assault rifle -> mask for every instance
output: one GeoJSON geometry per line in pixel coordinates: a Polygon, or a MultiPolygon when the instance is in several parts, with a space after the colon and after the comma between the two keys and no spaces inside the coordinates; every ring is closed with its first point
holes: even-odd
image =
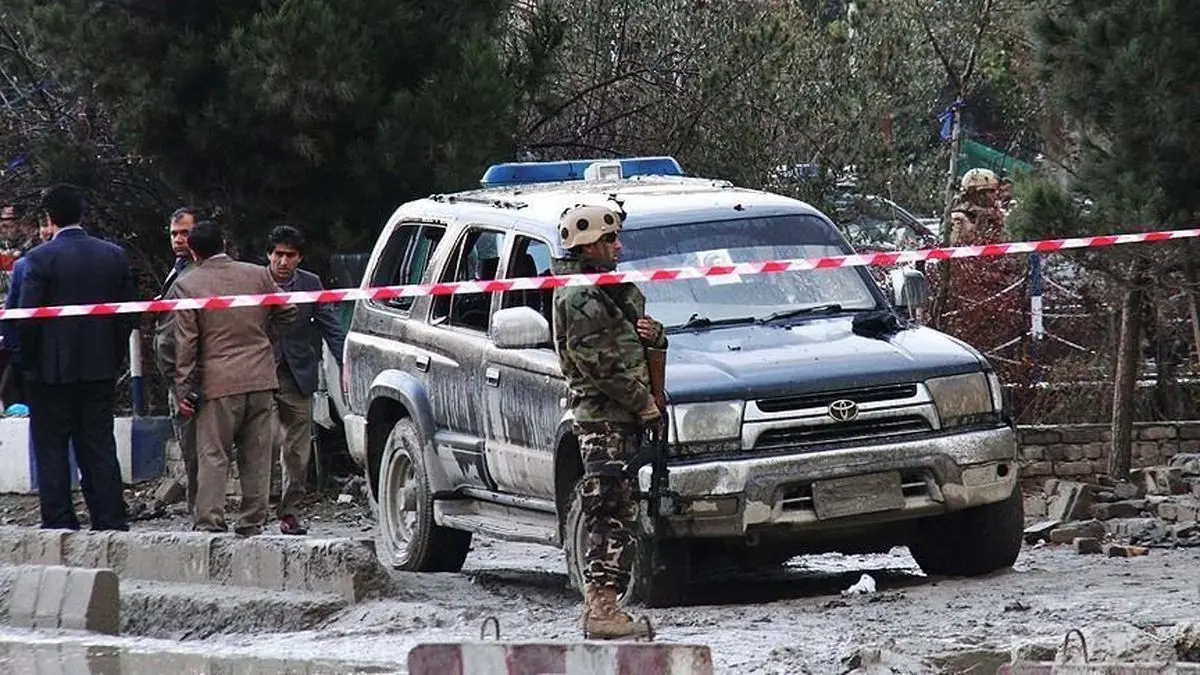
{"type": "Polygon", "coordinates": [[[652,464],[649,492],[640,494],[638,498],[647,500],[648,513],[654,524],[654,537],[661,536],[660,520],[676,514],[679,506],[678,494],[670,490],[669,469],[667,462],[668,446],[667,432],[669,423],[665,385],[666,349],[647,348],[646,353],[652,394],[661,412],[659,423],[644,430],[640,449],[629,462],[627,468],[635,486],[639,485],[637,475],[641,467],[647,464],[652,464]]]}

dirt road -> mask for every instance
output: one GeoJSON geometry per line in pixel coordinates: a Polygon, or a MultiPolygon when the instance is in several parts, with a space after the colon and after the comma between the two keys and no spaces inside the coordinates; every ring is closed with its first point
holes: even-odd
{"type": "MultiPolygon", "coordinates": [[[[1153,550],[1146,557],[1126,558],[1077,555],[1069,546],[1026,547],[1013,571],[973,580],[935,580],[923,576],[904,548],[882,556],[841,557],[835,555],[797,558],[776,573],[754,577],[727,577],[698,585],[693,606],[646,612],[654,619],[661,640],[710,644],[719,673],[741,674],[993,672],[1020,647],[1027,659],[1049,660],[1070,628],[1082,629],[1094,657],[1161,662],[1181,655],[1197,661],[1200,628],[1200,549],[1153,550]],[[877,588],[872,594],[842,596],[864,573],[873,577],[877,588]]],[[[316,631],[270,636],[227,635],[209,640],[166,645],[132,638],[139,649],[171,649],[233,656],[342,659],[366,665],[402,667],[408,650],[420,642],[476,640],[484,618],[498,616],[504,640],[573,640],[578,634],[579,597],[568,589],[561,553],[551,549],[478,538],[462,574],[423,575],[397,574],[400,590],[395,597],[354,606],[316,631]]],[[[361,536],[370,523],[365,509],[352,503],[322,506],[313,534],[361,536]]],[[[139,522],[138,528],[170,529],[172,521],[139,522]]],[[[3,502],[10,518],[14,512],[11,502],[3,502]]]]}

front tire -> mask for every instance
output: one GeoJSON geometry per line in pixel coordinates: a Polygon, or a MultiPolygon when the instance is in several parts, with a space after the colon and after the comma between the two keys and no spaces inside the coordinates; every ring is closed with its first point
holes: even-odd
{"type": "MultiPolygon", "coordinates": [[[[650,608],[672,607],[686,603],[691,576],[690,546],[683,540],[655,540],[636,532],[636,545],[628,587],[618,600],[623,604],[641,603],[650,608]]],[[[587,532],[583,528],[581,481],[577,481],[572,490],[564,530],[564,549],[571,586],[582,594],[585,588],[583,569],[588,541],[587,532]]]]}
{"type": "Polygon", "coordinates": [[[402,419],[395,424],[386,442],[380,467],[377,495],[378,501],[379,560],[397,570],[420,572],[457,572],[461,570],[470,547],[472,533],[438,526],[433,520],[433,501],[424,462],[423,446],[416,426],[408,419],[402,419]]]}
{"type": "Polygon", "coordinates": [[[948,514],[929,520],[925,525],[927,530],[920,539],[910,545],[910,552],[925,574],[936,576],[979,576],[1012,566],[1016,561],[1022,544],[1024,523],[1023,498],[1018,484],[1011,496],[1003,501],[948,514]]]}

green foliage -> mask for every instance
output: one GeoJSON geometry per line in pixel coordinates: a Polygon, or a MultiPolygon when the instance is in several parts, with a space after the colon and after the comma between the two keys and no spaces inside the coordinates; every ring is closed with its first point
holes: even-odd
{"type": "Polygon", "coordinates": [[[442,0],[437,3],[396,0],[191,0],[96,3],[85,0],[23,0],[30,9],[45,53],[59,54],[70,83],[98,98],[120,137],[135,154],[147,156],[193,200],[218,206],[241,242],[255,246],[270,226],[286,220],[307,229],[318,242],[358,249],[369,246],[383,221],[401,201],[432,192],[471,186],[488,163],[511,156],[514,107],[517,102],[495,34],[508,3],[498,0],[442,0]]]}
{"type": "Polygon", "coordinates": [[[1045,238],[1064,238],[1088,235],[1094,226],[1082,199],[1065,191],[1055,182],[1040,176],[1019,175],[1014,181],[1013,194],[1016,205],[1005,221],[1008,238],[1014,240],[1031,240],[1045,238]]]}
{"type": "Polygon", "coordinates": [[[1054,4],[1039,16],[1036,25],[1038,66],[1054,101],[1075,126],[1080,153],[1078,189],[1094,199],[1101,214],[1126,230],[1180,225],[1195,217],[1200,207],[1200,117],[1196,111],[1196,84],[1200,79],[1200,5],[1186,0],[1068,0],[1054,4]]]}

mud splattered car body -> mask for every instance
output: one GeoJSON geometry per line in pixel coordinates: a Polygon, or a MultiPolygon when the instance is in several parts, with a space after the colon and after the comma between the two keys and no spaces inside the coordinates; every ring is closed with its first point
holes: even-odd
{"type": "MultiPolygon", "coordinates": [[[[648,309],[669,331],[670,486],[682,496],[680,511],[642,543],[633,595],[661,605],[681,601],[691,570],[719,558],[755,566],[814,551],[878,551],[907,544],[928,573],[978,574],[1011,565],[1019,549],[1022,521],[1015,434],[996,379],[985,359],[970,346],[925,327],[897,327],[888,319],[907,291],[890,300],[862,267],[644,284],[648,309]]],[[[582,542],[573,489],[582,471],[562,377],[550,344],[551,290],[422,297],[357,303],[346,345],[343,379],[349,410],[344,419],[351,454],[364,467],[379,509],[381,558],[400,569],[435,571],[461,568],[473,533],[564,547],[575,579],[582,542]]],[[[617,200],[629,214],[622,235],[622,269],[645,269],[846,254],[854,252],[827,217],[803,202],[714,180],[682,177],[669,165],[633,161],[618,178],[540,181],[509,165],[503,185],[412,201],[396,210],[379,237],[362,283],[374,286],[546,276],[551,257],[562,255],[554,228],[561,213],[572,205],[617,200]]],[[[643,490],[650,484],[650,466],[636,476],[643,490]]]]}

